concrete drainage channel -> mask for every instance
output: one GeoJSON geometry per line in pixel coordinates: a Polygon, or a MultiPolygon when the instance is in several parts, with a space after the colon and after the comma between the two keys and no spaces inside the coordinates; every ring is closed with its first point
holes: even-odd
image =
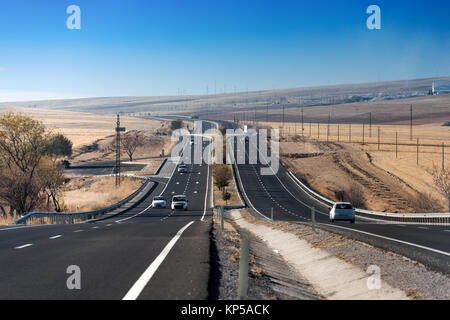
{"type": "Polygon", "coordinates": [[[307,280],[293,270],[280,255],[274,252],[265,242],[246,230],[239,227],[230,216],[230,210],[218,211],[214,218],[214,222],[210,234],[211,242],[210,257],[211,269],[209,288],[209,299],[216,300],[233,300],[237,299],[258,300],[315,300],[325,298],[319,294],[315,290],[307,280]]]}
{"type": "MultiPolygon", "coordinates": [[[[264,293],[275,299],[349,299],[353,300],[368,299],[396,300],[401,299],[450,299],[450,279],[448,275],[430,270],[423,265],[407,258],[322,229],[312,230],[311,226],[302,223],[272,222],[257,219],[245,210],[236,210],[225,211],[225,230],[221,232],[220,219],[216,222],[214,233],[216,243],[222,232],[227,233],[230,225],[237,231],[234,243],[238,247],[241,238],[250,239],[249,299],[262,299],[264,293]]],[[[224,281],[232,281],[228,274],[224,281]]],[[[225,270],[230,267],[230,263],[225,263],[225,270]]],[[[233,272],[237,275],[237,263],[233,272]]],[[[233,253],[236,257],[239,251],[233,253]]],[[[232,286],[237,288],[239,283],[232,286]]]]}

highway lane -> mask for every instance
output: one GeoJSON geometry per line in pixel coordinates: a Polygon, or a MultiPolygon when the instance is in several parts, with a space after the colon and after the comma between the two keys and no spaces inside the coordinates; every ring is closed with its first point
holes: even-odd
{"type": "MultiPolygon", "coordinates": [[[[243,190],[252,206],[256,210],[255,214],[261,218],[269,219],[272,207],[274,211],[274,219],[278,220],[311,223],[311,210],[313,206],[317,210],[316,221],[323,227],[346,235],[410,257],[443,272],[450,273],[450,267],[450,227],[388,223],[358,218],[355,225],[345,222],[330,223],[328,215],[329,209],[321,203],[301,190],[289,176],[285,168],[281,166],[275,175],[261,175],[261,164],[258,154],[258,164],[249,164],[248,157],[249,141],[245,145],[245,164],[236,164],[236,169],[242,183],[243,190]]],[[[231,129],[235,125],[227,122],[219,122],[231,129]]],[[[237,155],[239,144],[235,143],[235,155],[237,155]]]]}
{"type": "MultiPolygon", "coordinates": [[[[123,299],[149,269],[155,269],[151,276],[136,296],[140,299],[206,299],[208,295],[209,263],[209,237],[211,210],[208,189],[208,175],[209,169],[207,165],[190,165],[189,174],[181,174],[172,170],[173,175],[167,184],[160,183],[154,192],[138,206],[122,216],[94,223],[74,225],[47,226],[0,231],[0,299],[123,299]],[[173,195],[186,193],[190,200],[189,211],[176,211],[172,213],[170,209],[149,209],[152,197],[161,193],[169,200],[173,195]],[[66,282],[70,274],[66,274],[67,266],[76,265],[81,269],[81,290],[68,290],[66,282]],[[154,264],[179,232],[187,227],[156,269],[154,264]]],[[[193,153],[193,149],[189,146],[187,150],[193,153]]]]}

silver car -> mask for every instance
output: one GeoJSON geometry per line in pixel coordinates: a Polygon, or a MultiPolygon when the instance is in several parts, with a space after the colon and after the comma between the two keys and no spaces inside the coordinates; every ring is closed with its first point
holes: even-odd
{"type": "Polygon", "coordinates": [[[178,168],[178,173],[188,173],[188,167],[185,165],[180,165],[178,168]]]}
{"type": "Polygon", "coordinates": [[[157,196],[156,198],[155,196],[152,202],[152,208],[166,208],[167,204],[165,198],[160,196],[157,196]]]}
{"type": "Polygon", "coordinates": [[[355,210],[352,204],[351,203],[343,202],[338,202],[337,204],[336,202],[330,212],[329,219],[330,217],[330,222],[338,221],[339,220],[346,221],[350,221],[351,223],[355,223],[355,210]]]}

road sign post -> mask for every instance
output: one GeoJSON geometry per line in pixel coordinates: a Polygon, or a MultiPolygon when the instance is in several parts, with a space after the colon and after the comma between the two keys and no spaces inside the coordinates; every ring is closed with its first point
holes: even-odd
{"type": "Polygon", "coordinates": [[[240,257],[239,270],[239,274],[238,297],[239,300],[247,300],[248,284],[249,261],[249,239],[241,239],[240,257]]]}
{"type": "Polygon", "coordinates": [[[124,127],[120,127],[120,115],[117,115],[117,119],[115,131],[116,131],[116,166],[115,170],[116,178],[116,187],[120,186],[121,178],[120,179],[121,169],[120,167],[121,163],[121,158],[120,160],[121,153],[120,149],[121,145],[121,132],[125,132],[126,129],[124,127]]]}

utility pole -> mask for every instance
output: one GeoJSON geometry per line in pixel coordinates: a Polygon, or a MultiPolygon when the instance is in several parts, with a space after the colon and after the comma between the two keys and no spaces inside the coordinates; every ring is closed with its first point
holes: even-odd
{"type": "Polygon", "coordinates": [[[126,131],[124,127],[120,127],[120,115],[117,115],[116,130],[116,160],[115,169],[116,183],[116,187],[120,186],[121,180],[121,176],[120,178],[121,172],[121,158],[120,160],[121,153],[120,149],[121,143],[121,132],[122,132],[126,131]]]}
{"type": "Polygon", "coordinates": [[[303,137],[304,133],[304,111],[303,106],[301,110],[302,116],[302,134],[301,134],[303,137]]]}
{"type": "Polygon", "coordinates": [[[330,125],[331,117],[331,113],[329,113],[328,117],[327,132],[327,142],[329,141],[330,131],[330,125]]]}
{"type": "Polygon", "coordinates": [[[372,138],[372,112],[370,112],[369,115],[369,138],[372,138]]]}

